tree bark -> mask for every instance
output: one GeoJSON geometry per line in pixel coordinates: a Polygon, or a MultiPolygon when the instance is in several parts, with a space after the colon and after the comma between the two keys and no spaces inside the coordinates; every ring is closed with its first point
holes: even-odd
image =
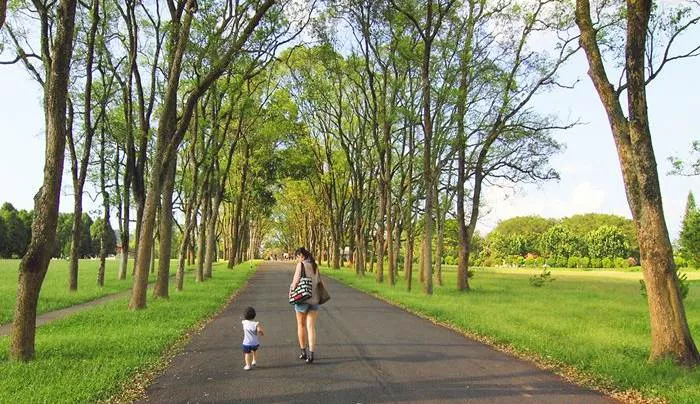
{"type": "Polygon", "coordinates": [[[627,36],[625,65],[629,118],[625,117],[619,98],[621,91],[615,91],[607,76],[591,19],[589,0],[576,0],[576,22],[581,32],[580,43],[587,56],[590,76],[608,116],[619,158],[628,201],[637,232],[642,266],[646,285],[651,327],[652,345],[649,360],[654,361],[669,358],[682,365],[694,366],[700,363],[700,356],[689,330],[674,264],[671,245],[664,217],[656,163],[649,126],[646,95],[645,56],[648,23],[651,14],[652,2],[648,0],[627,1],[627,36]]]}
{"type": "Polygon", "coordinates": [[[159,254],[157,279],[153,291],[153,298],[169,298],[170,260],[172,241],[173,213],[173,205],[172,198],[174,190],[177,159],[171,159],[167,167],[168,172],[164,183],[161,198],[159,241],[159,254]]]}
{"type": "Polygon", "coordinates": [[[38,297],[56,241],[56,231],[66,137],[66,113],[67,93],[71,59],[72,55],[76,4],[76,0],[59,0],[56,16],[56,34],[53,41],[50,67],[45,87],[46,141],[45,163],[43,184],[35,198],[35,217],[32,224],[32,237],[28,248],[20,263],[16,305],[12,326],[10,355],[14,360],[27,361],[32,359],[35,354],[36,313],[38,297]]]}
{"type": "Polygon", "coordinates": [[[197,251],[197,257],[196,282],[203,282],[205,278],[204,273],[205,244],[207,230],[207,224],[210,214],[209,209],[210,203],[208,192],[205,192],[202,198],[202,215],[197,242],[198,242],[197,251]]]}
{"type": "Polygon", "coordinates": [[[215,259],[216,247],[216,224],[218,217],[218,213],[221,201],[221,196],[217,189],[214,193],[215,194],[212,203],[212,209],[207,227],[207,231],[206,248],[204,266],[204,278],[212,278],[212,267],[215,259]]]}

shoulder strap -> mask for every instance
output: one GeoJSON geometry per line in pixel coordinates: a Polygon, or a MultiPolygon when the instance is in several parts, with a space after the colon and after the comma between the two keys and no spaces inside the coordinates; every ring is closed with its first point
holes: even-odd
{"type": "Polygon", "coordinates": [[[305,267],[303,263],[304,262],[300,262],[300,263],[302,267],[301,277],[306,277],[305,271],[305,267]]]}

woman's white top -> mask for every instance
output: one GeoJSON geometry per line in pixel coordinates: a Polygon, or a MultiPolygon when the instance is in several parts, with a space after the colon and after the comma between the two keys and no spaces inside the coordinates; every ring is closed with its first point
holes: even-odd
{"type": "Polygon", "coordinates": [[[259,345],[259,342],[257,332],[257,327],[259,322],[247,320],[243,320],[242,322],[244,335],[243,344],[244,345],[252,346],[259,345]]]}

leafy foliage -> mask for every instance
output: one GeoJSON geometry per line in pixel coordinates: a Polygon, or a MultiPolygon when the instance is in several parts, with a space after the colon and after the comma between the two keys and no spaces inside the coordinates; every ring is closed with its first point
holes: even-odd
{"type": "Polygon", "coordinates": [[[544,269],[540,274],[530,277],[529,280],[530,285],[534,287],[541,287],[546,285],[552,282],[557,278],[551,278],[551,271],[544,269]]]}

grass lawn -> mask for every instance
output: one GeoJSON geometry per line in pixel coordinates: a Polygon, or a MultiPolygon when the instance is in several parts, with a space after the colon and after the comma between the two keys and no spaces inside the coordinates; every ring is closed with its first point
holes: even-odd
{"type": "MultiPolygon", "coordinates": [[[[118,292],[128,290],[132,287],[131,266],[128,271],[126,280],[118,280],[119,260],[113,259],[106,260],[105,277],[105,285],[101,288],[97,286],[97,274],[99,267],[99,260],[80,260],[78,275],[78,292],[68,292],[69,261],[61,259],[52,259],[39,296],[38,309],[39,314],[67,307],[118,292]]],[[[18,273],[20,259],[8,260],[2,259],[0,263],[0,324],[11,322],[14,315],[18,273]]],[[[172,273],[176,272],[175,260],[170,268],[172,273]]],[[[151,280],[155,280],[155,274],[151,274],[151,280]]],[[[132,266],[133,261],[129,261],[132,266]]]]}
{"type": "Polygon", "coordinates": [[[152,300],[149,292],[148,309],[133,312],[127,309],[128,299],[121,299],[91,308],[66,318],[38,328],[36,337],[37,359],[27,364],[12,362],[8,358],[9,337],[0,338],[0,402],[6,403],[15,402],[93,402],[106,399],[131,387],[131,382],[136,375],[156,368],[163,362],[163,354],[199,322],[207,318],[221,308],[235,290],[241,287],[254,271],[253,266],[248,263],[241,264],[233,270],[226,269],[226,263],[215,264],[213,279],[197,284],[192,273],[188,274],[183,292],[172,291],[169,300],[152,300]]]}
{"type": "MultiPolygon", "coordinates": [[[[470,280],[473,290],[469,293],[455,292],[456,274],[450,270],[444,272],[445,287],[435,286],[433,296],[426,297],[416,276],[413,292],[407,292],[403,280],[393,287],[385,283],[377,285],[371,272],[361,279],[350,269],[335,270],[326,269],[324,273],[348,285],[382,297],[404,307],[516,351],[526,356],[534,357],[564,373],[571,367],[575,368],[578,380],[589,380],[592,385],[620,392],[632,389],[639,391],[646,397],[659,397],[675,403],[700,403],[700,368],[688,371],[668,363],[652,364],[646,363],[650,347],[649,319],[646,301],[640,294],[639,273],[600,271],[554,270],[551,275],[557,280],[541,288],[531,287],[527,279],[541,270],[504,269],[477,269],[475,277],[470,280]]],[[[685,301],[690,327],[696,343],[700,343],[700,283],[697,276],[693,276],[688,297],[685,301]]],[[[688,278],[696,274],[689,272],[688,278]]]]}

